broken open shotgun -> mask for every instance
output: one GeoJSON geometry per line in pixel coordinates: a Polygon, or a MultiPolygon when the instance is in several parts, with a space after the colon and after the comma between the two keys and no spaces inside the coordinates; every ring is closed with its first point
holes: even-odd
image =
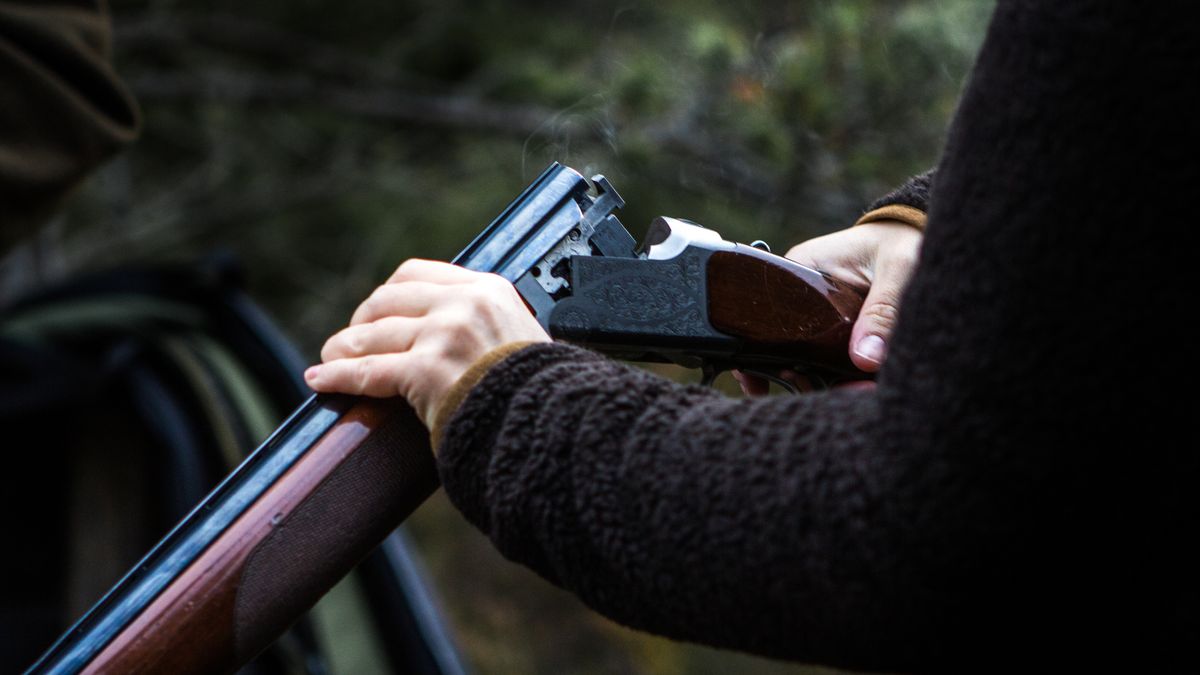
{"type": "MultiPolygon", "coordinates": [[[[434,491],[438,479],[426,430],[404,401],[321,394],[310,398],[30,668],[29,673],[132,672],[206,673],[232,671],[255,656],[310,607],[434,491]]],[[[495,273],[512,282],[550,335],[630,360],[667,361],[705,369],[707,378],[733,366],[767,375],[787,367],[827,381],[856,373],[847,356],[847,342],[863,298],[824,274],[757,248],[725,241],[714,231],[675,218],[656,218],[640,246],[611,212],[625,204],[603,176],[589,181],[570,168],[553,163],[452,262],[474,270],[495,273]]]]}

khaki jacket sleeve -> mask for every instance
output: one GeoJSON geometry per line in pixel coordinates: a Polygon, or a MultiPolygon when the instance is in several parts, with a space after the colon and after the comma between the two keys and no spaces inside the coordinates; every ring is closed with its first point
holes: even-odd
{"type": "Polygon", "coordinates": [[[856,221],[855,225],[883,221],[900,221],[924,231],[926,215],[929,209],[929,197],[936,170],[930,170],[909,179],[899,187],[870,205],[866,213],[856,221]]]}

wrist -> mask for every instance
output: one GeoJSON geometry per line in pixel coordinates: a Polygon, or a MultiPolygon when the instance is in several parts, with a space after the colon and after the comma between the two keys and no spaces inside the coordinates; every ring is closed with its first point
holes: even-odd
{"type": "Polygon", "coordinates": [[[445,427],[471,391],[483,378],[491,368],[511,355],[537,342],[533,341],[515,341],[498,346],[482,355],[468,367],[442,398],[431,421],[431,432],[430,439],[435,454],[440,445],[445,427]]]}

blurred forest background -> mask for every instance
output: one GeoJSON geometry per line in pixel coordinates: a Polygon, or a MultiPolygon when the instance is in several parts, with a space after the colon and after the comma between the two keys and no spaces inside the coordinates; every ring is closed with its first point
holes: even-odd
{"type": "MultiPolygon", "coordinates": [[[[780,252],[798,241],[849,225],[869,201],[937,160],[942,137],[985,27],[992,3],[969,0],[661,0],[522,2],[443,0],[388,2],[353,0],[113,0],[115,62],[145,111],[145,129],[137,145],[93,177],[36,241],[32,283],[128,262],[191,260],[217,250],[233,251],[247,269],[249,288],[310,358],[366,294],[406,257],[448,258],[456,253],[552,160],[609,177],[629,204],[620,216],[637,238],[656,214],[690,218],[741,242],[764,238],[780,252]]],[[[808,672],[812,670],[671,642],[622,629],[500,556],[438,496],[409,522],[467,661],[480,673],[649,673],[808,672]]]]}

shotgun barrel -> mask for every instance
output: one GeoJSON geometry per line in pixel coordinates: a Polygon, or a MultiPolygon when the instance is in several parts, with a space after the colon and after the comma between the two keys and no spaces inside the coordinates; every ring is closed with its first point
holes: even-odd
{"type": "MultiPolygon", "coordinates": [[[[309,608],[435,490],[438,483],[426,430],[405,401],[316,394],[301,406],[26,672],[35,673],[231,672],[257,654],[309,608]]],[[[452,262],[474,270],[495,272],[515,283],[597,205],[584,178],[572,169],[553,163],[452,262]]]]}

